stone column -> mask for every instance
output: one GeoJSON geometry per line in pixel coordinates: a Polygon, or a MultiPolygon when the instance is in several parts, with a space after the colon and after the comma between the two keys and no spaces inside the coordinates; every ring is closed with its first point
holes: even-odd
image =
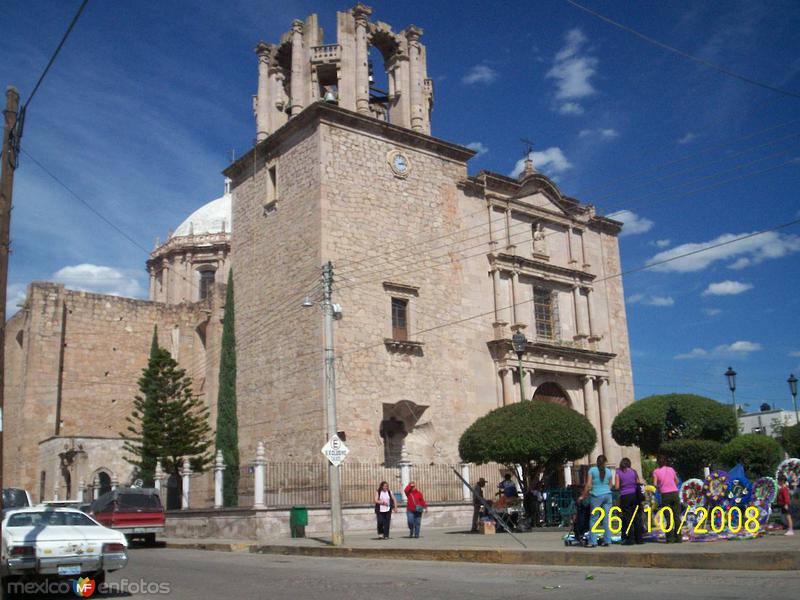
{"type": "Polygon", "coordinates": [[[80,502],[84,502],[85,500],[85,495],[86,485],[85,480],[81,479],[79,482],[78,489],[78,498],[77,498],[80,502]]]}
{"type": "Polygon", "coordinates": [[[95,477],[93,481],[93,500],[95,500],[99,497],[100,493],[100,482],[98,477],[95,477]]]}
{"type": "Polygon", "coordinates": [[[588,337],[588,327],[581,290],[579,286],[573,286],[573,300],[576,328],[576,341],[581,341],[587,337],[588,337]]]}
{"type": "Polygon", "coordinates": [[[526,399],[532,399],[535,391],[534,381],[535,377],[535,369],[531,368],[524,368],[525,375],[527,380],[525,384],[525,389],[527,397],[526,399]]]}
{"type": "Polygon", "coordinates": [[[256,457],[253,463],[254,467],[254,508],[261,509],[266,507],[265,502],[265,471],[266,467],[265,448],[263,442],[259,442],[256,451],[256,457]]]}
{"type": "Polygon", "coordinates": [[[598,394],[602,431],[603,450],[609,462],[616,463],[619,458],[614,451],[614,456],[611,456],[614,446],[614,442],[611,433],[612,417],[612,413],[608,391],[609,381],[607,377],[599,377],[598,394]]]}
{"type": "Polygon", "coordinates": [[[513,373],[512,369],[508,367],[505,367],[498,370],[502,381],[503,395],[503,405],[506,406],[513,403],[513,373]]]}
{"type": "Polygon", "coordinates": [[[162,482],[163,477],[163,473],[161,464],[161,460],[157,460],[154,475],[154,488],[160,493],[162,482]]]}
{"type": "Polygon", "coordinates": [[[588,326],[588,333],[591,340],[597,338],[597,329],[596,325],[593,321],[594,310],[593,309],[593,292],[591,288],[586,288],[586,306],[588,326]]]}
{"type": "Polygon", "coordinates": [[[568,226],[567,233],[568,244],[569,260],[569,264],[573,265],[578,262],[576,256],[576,250],[574,244],[574,232],[572,228],[568,226]]]}
{"type": "Polygon", "coordinates": [[[213,469],[214,473],[214,509],[223,507],[223,489],[225,465],[222,450],[218,450],[216,454],[215,461],[213,469]]]}
{"type": "Polygon", "coordinates": [[[416,131],[422,131],[424,128],[423,105],[423,85],[419,39],[424,30],[412,25],[406,29],[406,35],[408,42],[409,64],[410,94],[411,128],[416,131]]]}
{"type": "Polygon", "coordinates": [[[518,271],[513,271],[511,275],[511,318],[512,328],[517,325],[519,321],[517,313],[518,283],[518,271]]]}
{"type": "Polygon", "coordinates": [[[111,480],[111,490],[113,491],[117,489],[119,482],[118,483],[118,479],[115,475],[111,480]]]}
{"type": "MultiPolygon", "coordinates": [[[[468,463],[461,463],[461,476],[465,481],[470,482],[470,469],[468,463]]],[[[472,499],[472,493],[469,488],[466,484],[462,484],[463,496],[463,500],[466,502],[470,502],[472,499]]]]}
{"type": "Polygon", "coordinates": [[[516,246],[512,239],[511,228],[511,211],[510,206],[506,208],[505,215],[506,241],[506,251],[508,254],[515,255],[516,246]]]}
{"type": "Polygon", "coordinates": [[[356,71],[355,75],[356,95],[356,109],[358,113],[365,114],[369,114],[369,74],[368,70],[369,52],[367,38],[367,33],[368,17],[372,13],[372,9],[360,3],[351,10],[355,20],[355,63],[356,71]]]}
{"type": "Polygon", "coordinates": [[[190,490],[190,479],[192,472],[188,458],[184,458],[181,471],[182,485],[181,510],[186,510],[189,508],[190,490]]]}
{"type": "Polygon", "coordinates": [[[299,20],[294,20],[292,24],[292,56],[291,69],[290,92],[291,96],[290,101],[290,115],[294,116],[303,110],[303,88],[305,84],[303,80],[303,63],[304,58],[303,43],[303,22],[299,20]]]}
{"type": "Polygon", "coordinates": [[[257,141],[261,141],[267,137],[270,131],[269,126],[270,96],[269,92],[270,82],[269,68],[270,50],[269,45],[260,42],[255,49],[258,59],[258,83],[256,100],[255,104],[256,120],[256,137],[257,141]]]}
{"type": "Polygon", "coordinates": [[[401,460],[399,464],[400,471],[401,485],[403,492],[411,481],[411,464],[409,459],[407,450],[404,443],[401,449],[401,460]]]}
{"type": "Polygon", "coordinates": [[[603,453],[602,444],[603,446],[597,395],[594,389],[594,381],[595,377],[586,375],[583,379],[583,393],[586,412],[586,416],[597,432],[598,437],[596,447],[589,453],[590,461],[594,463],[598,455],[603,453]]]}
{"type": "MultiPolygon", "coordinates": [[[[58,502],[59,498],[59,486],[57,483],[54,487],[53,492],[53,500],[58,502]]],[[[96,500],[96,495],[95,498],[96,500]]]]}

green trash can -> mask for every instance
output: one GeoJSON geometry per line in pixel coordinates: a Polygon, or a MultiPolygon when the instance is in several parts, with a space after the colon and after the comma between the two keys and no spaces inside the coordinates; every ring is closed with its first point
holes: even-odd
{"type": "Polygon", "coordinates": [[[290,510],[290,529],[292,538],[305,538],[305,528],[308,524],[308,508],[301,506],[293,506],[290,510]]]}

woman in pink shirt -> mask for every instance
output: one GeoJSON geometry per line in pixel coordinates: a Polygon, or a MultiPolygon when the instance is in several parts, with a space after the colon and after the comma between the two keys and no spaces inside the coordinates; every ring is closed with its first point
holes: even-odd
{"type": "Polygon", "coordinates": [[[665,532],[666,539],[666,543],[680,543],[682,540],[678,527],[681,521],[681,504],[678,489],[678,477],[676,471],[667,464],[667,460],[665,456],[659,455],[657,460],[659,467],[653,471],[653,482],[661,497],[661,505],[665,508],[669,508],[672,512],[672,519],[666,518],[662,518],[662,526],[672,523],[670,530],[665,532]]]}

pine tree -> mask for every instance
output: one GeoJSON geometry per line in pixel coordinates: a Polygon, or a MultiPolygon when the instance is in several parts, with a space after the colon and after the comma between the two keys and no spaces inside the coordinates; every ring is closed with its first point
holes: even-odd
{"type": "Polygon", "coordinates": [[[194,472],[204,471],[212,460],[209,451],[211,445],[208,409],[192,391],[191,380],[166,350],[158,345],[156,329],[154,333],[148,364],[138,382],[141,395],[135,396],[133,413],[126,419],[128,423],[127,432],[119,434],[125,440],[124,449],[129,455],[124,459],[135,467],[147,486],[152,486],[157,459],[162,459],[163,470],[178,477],[184,457],[189,458],[194,472]]]}
{"type": "Polygon", "coordinates": [[[226,469],[223,481],[223,506],[238,506],[239,465],[238,432],[236,385],[236,349],[234,325],[234,296],[233,275],[231,270],[228,277],[221,347],[217,409],[216,446],[217,450],[222,450],[226,469]]]}

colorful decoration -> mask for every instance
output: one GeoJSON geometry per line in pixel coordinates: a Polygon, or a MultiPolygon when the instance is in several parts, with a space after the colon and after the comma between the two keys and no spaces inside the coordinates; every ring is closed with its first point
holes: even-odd
{"type": "Polygon", "coordinates": [[[693,479],[688,479],[681,485],[680,492],[681,501],[683,505],[691,509],[703,505],[705,501],[704,485],[702,480],[697,478],[691,478],[693,479]]]}
{"type": "Polygon", "coordinates": [[[728,472],[721,470],[714,470],[705,478],[704,491],[706,499],[706,504],[719,504],[725,499],[728,489],[728,472]]]}
{"type": "Polygon", "coordinates": [[[800,459],[794,458],[789,458],[780,463],[776,471],[775,479],[779,479],[782,474],[785,477],[790,488],[796,488],[800,482],[800,459]]]}
{"type": "Polygon", "coordinates": [[[763,477],[756,480],[752,486],[751,496],[755,504],[761,509],[761,507],[766,506],[768,510],[770,506],[776,499],[778,487],[776,480],[771,477],[763,477]]]}
{"type": "Polygon", "coordinates": [[[729,507],[737,506],[742,507],[747,506],[749,502],[751,494],[751,484],[745,473],[743,465],[737,464],[728,474],[728,492],[727,490],[725,505],[729,507]]]}

